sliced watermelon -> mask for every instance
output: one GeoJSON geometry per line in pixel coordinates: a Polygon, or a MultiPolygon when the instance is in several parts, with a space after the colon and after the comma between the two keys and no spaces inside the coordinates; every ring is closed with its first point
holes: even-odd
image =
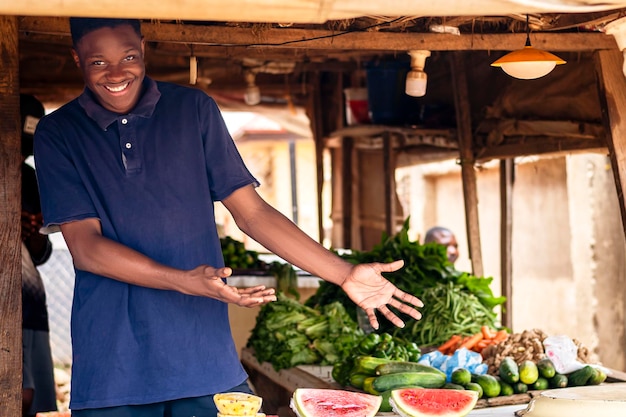
{"type": "Polygon", "coordinates": [[[478,392],[470,390],[434,389],[414,388],[392,390],[390,401],[393,411],[403,417],[462,417],[467,415],[476,405],[478,398],[478,392]]]}
{"type": "Polygon", "coordinates": [[[297,388],[292,396],[291,405],[292,410],[300,417],[374,417],[378,411],[382,401],[382,397],[363,393],[341,390],[327,389],[297,388]]]}

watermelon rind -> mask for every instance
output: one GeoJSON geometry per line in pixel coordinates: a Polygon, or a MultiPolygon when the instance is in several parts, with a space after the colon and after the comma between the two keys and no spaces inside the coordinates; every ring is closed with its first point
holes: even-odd
{"type": "Polygon", "coordinates": [[[351,391],[331,389],[301,388],[297,388],[294,392],[290,404],[291,408],[298,417],[374,417],[377,413],[382,402],[382,397],[375,395],[351,391]]]}
{"type": "Polygon", "coordinates": [[[474,408],[478,399],[478,392],[470,390],[462,390],[411,388],[393,390],[389,401],[393,411],[402,417],[463,417],[470,413],[474,408]]]}
{"type": "Polygon", "coordinates": [[[228,392],[224,393],[218,393],[214,395],[213,399],[217,409],[220,414],[228,416],[256,416],[262,405],[262,398],[252,394],[240,392],[228,392]]]}
{"type": "MultiPolygon", "coordinates": [[[[261,412],[258,412],[258,413],[247,416],[245,417],[266,417],[266,414],[261,412]]],[[[238,416],[225,414],[218,412],[217,415],[217,417],[244,417],[242,416],[238,416]]]]}

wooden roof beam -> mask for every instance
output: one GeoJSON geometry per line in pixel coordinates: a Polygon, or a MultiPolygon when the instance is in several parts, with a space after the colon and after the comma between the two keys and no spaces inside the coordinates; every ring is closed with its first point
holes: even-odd
{"type": "MultiPolygon", "coordinates": [[[[337,50],[405,51],[415,49],[427,49],[433,51],[478,50],[493,51],[506,51],[519,49],[524,46],[525,35],[521,33],[493,34],[466,34],[458,35],[434,33],[396,32],[354,32],[346,33],[337,31],[288,28],[275,28],[256,30],[250,28],[215,25],[183,24],[177,23],[142,23],[142,31],[147,41],[228,46],[246,46],[250,48],[305,48],[337,50]]],[[[613,36],[598,32],[556,33],[542,33],[531,33],[530,39],[534,47],[554,51],[585,51],[618,49],[613,36]]],[[[61,17],[21,17],[19,21],[19,31],[23,33],[58,35],[69,36],[69,19],[61,17]]]]}

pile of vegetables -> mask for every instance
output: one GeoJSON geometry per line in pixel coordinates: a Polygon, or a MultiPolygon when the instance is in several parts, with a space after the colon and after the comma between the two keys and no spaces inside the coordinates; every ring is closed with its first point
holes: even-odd
{"type": "Polygon", "coordinates": [[[325,305],[318,310],[305,306],[297,300],[287,297],[283,292],[277,292],[277,301],[262,306],[256,320],[256,324],[246,346],[253,348],[258,362],[270,362],[276,371],[304,364],[332,365],[344,357],[349,356],[353,349],[365,335],[356,323],[346,312],[342,304],[337,302],[325,305]]]}
{"type": "MultiPolygon", "coordinates": [[[[379,316],[380,328],[376,331],[391,333],[400,337],[412,340],[423,346],[435,346],[447,341],[454,333],[465,337],[479,332],[482,326],[496,327],[496,314],[493,309],[505,302],[505,297],[495,297],[489,286],[494,278],[478,277],[468,273],[456,270],[453,264],[448,261],[445,246],[435,243],[421,244],[408,238],[408,227],[409,219],[407,218],[401,230],[394,236],[383,235],[382,241],[369,252],[355,252],[340,255],[351,263],[388,262],[400,259],[404,259],[404,267],[397,271],[383,275],[403,291],[417,296],[426,304],[421,310],[423,318],[417,322],[405,314],[394,311],[407,323],[403,329],[397,328],[383,317],[379,316]]],[[[340,301],[354,320],[356,316],[356,306],[340,287],[326,282],[321,282],[317,292],[304,303],[308,306],[314,307],[340,301]]]]}
{"type": "Polygon", "coordinates": [[[462,285],[450,281],[445,283],[439,282],[424,290],[419,296],[425,306],[422,310],[422,319],[418,321],[412,321],[403,329],[399,329],[403,335],[410,334],[411,338],[421,346],[428,346],[439,345],[447,341],[454,335],[474,335],[480,333],[483,326],[491,328],[495,327],[496,313],[489,309],[472,293],[465,291],[462,285]]]}
{"type": "Polygon", "coordinates": [[[438,347],[437,350],[446,355],[451,355],[458,349],[465,348],[478,353],[482,353],[487,347],[496,345],[506,340],[509,336],[509,332],[505,329],[498,330],[490,328],[487,326],[482,326],[480,332],[467,336],[463,337],[457,334],[452,335],[449,339],[438,347]]]}
{"type": "Polygon", "coordinates": [[[388,333],[369,333],[360,339],[356,345],[336,362],[334,363],[332,373],[333,379],[343,386],[352,386],[358,388],[362,388],[363,379],[371,373],[377,365],[393,361],[412,362],[417,362],[421,355],[421,350],[417,344],[394,336],[388,333]]]}
{"type": "Polygon", "coordinates": [[[259,260],[258,252],[246,249],[244,243],[229,236],[220,238],[221,247],[225,265],[234,269],[249,269],[262,270],[267,269],[267,265],[263,261],[259,260]]]}

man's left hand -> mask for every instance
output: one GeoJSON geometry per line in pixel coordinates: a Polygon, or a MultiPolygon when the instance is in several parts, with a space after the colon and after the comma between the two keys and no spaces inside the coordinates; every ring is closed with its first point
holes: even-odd
{"type": "Polygon", "coordinates": [[[403,267],[404,261],[400,260],[390,263],[372,263],[355,265],[348,276],[341,285],[342,288],[355,303],[365,311],[373,328],[378,330],[379,324],[375,312],[377,308],[390,322],[399,327],[404,327],[404,322],[386,306],[393,306],[397,310],[418,320],[423,316],[415,307],[423,307],[423,303],[418,298],[399,289],[392,283],[382,276],[382,272],[393,272],[403,267]]]}

